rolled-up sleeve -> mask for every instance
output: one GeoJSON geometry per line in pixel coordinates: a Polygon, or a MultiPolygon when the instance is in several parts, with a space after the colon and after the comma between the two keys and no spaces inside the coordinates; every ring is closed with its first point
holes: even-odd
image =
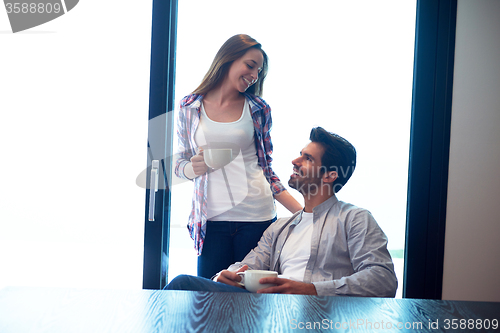
{"type": "Polygon", "coordinates": [[[261,101],[264,107],[262,110],[258,111],[261,115],[254,115],[254,124],[259,133],[256,139],[259,139],[260,143],[257,147],[257,154],[260,165],[274,195],[278,194],[286,190],[279,178],[273,170],[271,166],[273,160],[271,156],[273,151],[273,146],[271,138],[272,121],[271,110],[270,106],[263,101],[261,101]]]}
{"type": "Polygon", "coordinates": [[[177,177],[185,179],[191,180],[184,172],[184,168],[190,161],[191,157],[195,155],[194,147],[190,143],[190,138],[191,126],[193,119],[191,119],[192,115],[192,110],[187,106],[190,101],[189,96],[180,101],[180,108],[178,112],[177,127],[177,133],[178,143],[175,155],[175,165],[174,172],[177,177]]]}

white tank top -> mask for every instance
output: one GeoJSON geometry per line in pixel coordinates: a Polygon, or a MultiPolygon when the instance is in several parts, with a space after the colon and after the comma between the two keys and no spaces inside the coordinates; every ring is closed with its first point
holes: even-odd
{"type": "Polygon", "coordinates": [[[241,117],[233,122],[217,122],[210,119],[207,115],[202,104],[201,111],[200,123],[195,134],[195,140],[198,146],[204,148],[231,148],[233,152],[233,160],[222,169],[209,172],[208,177],[208,205],[208,219],[214,221],[265,221],[271,219],[276,215],[274,202],[270,186],[265,177],[262,169],[258,164],[254,136],[254,127],[249,104],[246,99],[241,117]]]}

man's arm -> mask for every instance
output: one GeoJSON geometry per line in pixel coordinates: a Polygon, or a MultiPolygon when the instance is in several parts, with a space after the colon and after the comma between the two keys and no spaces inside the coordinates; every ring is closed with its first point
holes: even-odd
{"type": "Polygon", "coordinates": [[[271,270],[271,258],[273,254],[273,245],[282,229],[285,224],[296,216],[296,214],[291,218],[280,218],[269,226],[264,232],[256,247],[249,252],[241,262],[237,262],[228,267],[228,271],[235,271],[239,269],[244,265],[246,265],[252,270],[271,270]]]}
{"type": "Polygon", "coordinates": [[[290,294],[313,295],[318,295],[314,284],[295,281],[288,279],[273,277],[263,278],[258,281],[262,284],[268,283],[276,284],[276,286],[263,289],[257,291],[257,293],[271,293],[290,294]]]}
{"type": "Polygon", "coordinates": [[[337,295],[356,296],[379,297],[394,297],[397,289],[397,281],[392,260],[387,248],[387,238],[371,214],[365,210],[361,210],[352,215],[346,223],[346,229],[347,241],[351,263],[355,273],[332,281],[327,281],[313,282],[317,291],[318,295],[337,295]]]}
{"type": "Polygon", "coordinates": [[[252,269],[269,270],[272,247],[275,238],[276,226],[279,221],[278,220],[266,229],[263,234],[257,245],[257,247],[250,251],[241,262],[237,262],[229,266],[227,270],[224,270],[217,274],[213,281],[215,281],[235,286],[241,287],[238,282],[242,279],[235,273],[252,269]]]}
{"type": "Polygon", "coordinates": [[[214,279],[214,281],[242,288],[243,287],[239,284],[241,277],[236,273],[245,271],[250,268],[251,269],[269,270],[270,262],[270,257],[272,246],[273,238],[272,223],[271,226],[266,229],[258,243],[257,247],[250,251],[245,257],[242,262],[237,262],[233,264],[226,270],[221,271],[214,279]]]}

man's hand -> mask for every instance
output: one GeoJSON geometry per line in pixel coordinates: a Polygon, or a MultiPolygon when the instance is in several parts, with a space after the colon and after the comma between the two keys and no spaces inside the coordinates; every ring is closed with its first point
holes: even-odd
{"type": "Polygon", "coordinates": [[[243,265],[242,267],[235,272],[224,270],[221,272],[216,281],[241,288],[245,288],[239,283],[242,279],[241,276],[237,275],[238,272],[243,272],[247,270],[248,270],[248,265],[243,265]]]}
{"type": "Polygon", "coordinates": [[[262,278],[258,281],[262,284],[266,284],[269,283],[278,285],[263,289],[257,291],[257,293],[270,293],[291,294],[314,295],[318,295],[314,285],[311,283],[307,283],[295,281],[289,279],[285,279],[276,277],[269,277],[267,278],[262,278]]]}

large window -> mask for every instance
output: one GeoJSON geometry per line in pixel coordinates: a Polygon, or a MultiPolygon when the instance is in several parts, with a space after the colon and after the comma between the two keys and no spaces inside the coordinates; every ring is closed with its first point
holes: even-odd
{"type": "MultiPolygon", "coordinates": [[[[246,33],[259,40],[270,59],[270,67],[264,90],[264,99],[271,105],[273,118],[274,170],[286,184],[291,172],[291,161],[308,141],[309,132],[313,126],[321,126],[346,138],[354,144],[358,152],[358,166],[347,186],[338,193],[339,199],[369,209],[373,214],[389,238],[389,246],[395,262],[400,286],[398,293],[400,297],[403,278],[403,254],[405,235],[407,189],[416,5],[416,1],[364,1],[355,3],[335,1],[309,2],[288,2],[285,7],[282,2],[257,1],[252,4],[222,1],[217,2],[181,1],[178,8],[177,43],[176,102],[197,87],[218,49],[226,39],[235,34],[246,33]]],[[[193,183],[183,182],[172,187],[169,271],[169,280],[181,273],[196,274],[196,255],[186,229],[193,183]]],[[[278,217],[288,216],[288,212],[278,204],[278,217]]],[[[302,203],[301,194],[291,189],[292,194],[302,203]]]]}
{"type": "Polygon", "coordinates": [[[0,35],[2,47],[0,66],[0,158],[0,288],[9,285],[99,288],[141,288],[144,244],[144,189],[136,185],[137,175],[145,168],[147,140],[152,3],[121,1],[118,9],[114,2],[84,2],[60,18],[26,31],[12,35],[5,10],[0,10],[0,35]]]}

